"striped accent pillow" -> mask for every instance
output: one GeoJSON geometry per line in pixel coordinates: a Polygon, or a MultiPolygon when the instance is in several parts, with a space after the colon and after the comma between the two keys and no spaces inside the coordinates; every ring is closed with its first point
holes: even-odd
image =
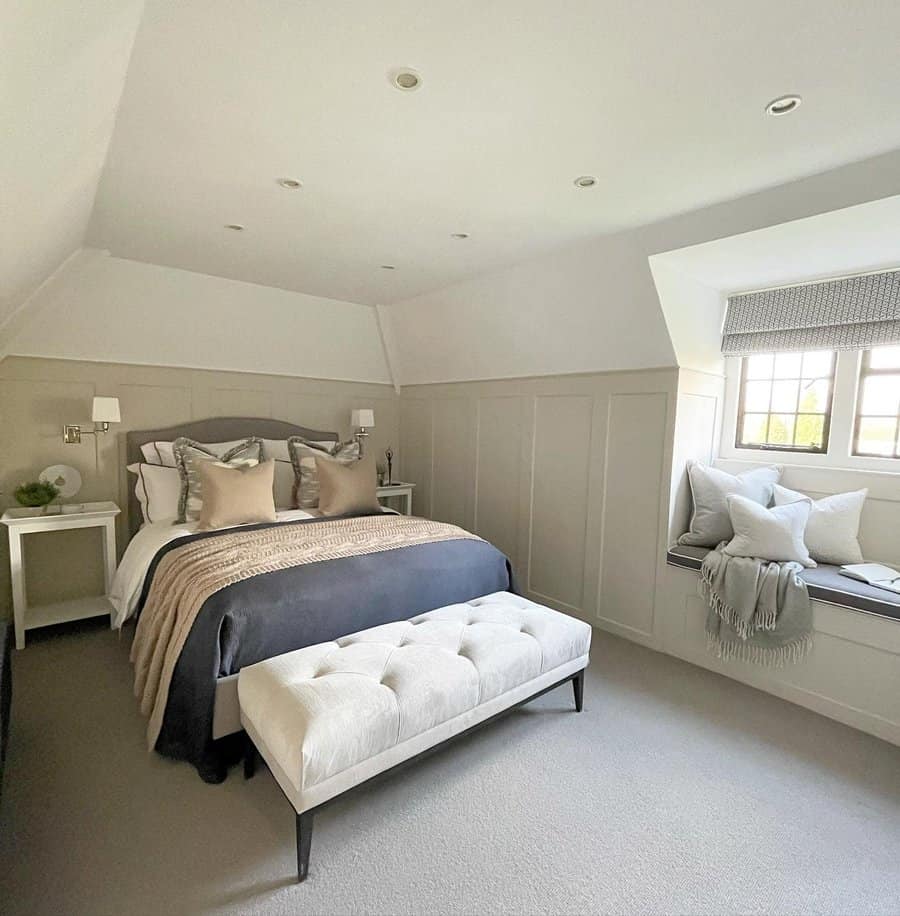
{"type": "Polygon", "coordinates": [[[298,508],[307,509],[319,507],[319,483],[316,465],[316,458],[336,461],[346,466],[359,459],[359,444],[355,439],[341,443],[315,442],[296,435],[287,440],[289,452],[294,472],[294,505],[298,508]]]}
{"type": "Polygon", "coordinates": [[[210,461],[232,468],[253,466],[263,461],[265,457],[262,439],[255,437],[251,437],[243,441],[220,456],[211,451],[208,447],[184,437],[180,437],[173,442],[173,449],[181,483],[177,523],[198,520],[202,506],[202,482],[196,466],[199,461],[210,461]]]}

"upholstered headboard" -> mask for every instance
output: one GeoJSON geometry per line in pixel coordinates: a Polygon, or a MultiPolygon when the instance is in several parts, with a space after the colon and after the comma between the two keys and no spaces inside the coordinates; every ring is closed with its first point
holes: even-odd
{"type": "MultiPolygon", "coordinates": [[[[222,442],[253,436],[270,439],[283,439],[297,435],[317,441],[339,441],[337,432],[316,430],[269,418],[254,418],[222,417],[199,420],[159,429],[130,431],[125,434],[126,450],[125,465],[142,461],[141,445],[154,441],[171,441],[182,436],[201,442],[222,442]]],[[[134,536],[142,522],[140,505],[134,493],[134,477],[127,482],[128,499],[127,506],[129,539],[134,536]]]]}

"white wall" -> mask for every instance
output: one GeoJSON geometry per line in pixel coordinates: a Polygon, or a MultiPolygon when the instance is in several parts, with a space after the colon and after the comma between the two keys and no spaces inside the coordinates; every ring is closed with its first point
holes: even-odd
{"type": "Polygon", "coordinates": [[[383,308],[394,348],[392,360],[399,383],[406,385],[437,382],[673,366],[674,356],[646,265],[629,236],[610,236],[383,308]]]}
{"type": "Polygon", "coordinates": [[[35,288],[82,244],[110,141],[134,39],[143,7],[143,0],[83,0],[67,3],[56,0],[14,0],[2,4],[0,35],[0,121],[4,125],[0,147],[0,210],[0,327],[35,288]]]}
{"type": "Polygon", "coordinates": [[[395,378],[401,385],[675,365],[703,371],[718,371],[715,345],[721,322],[721,296],[708,284],[697,284],[695,292],[707,304],[701,308],[684,297],[685,283],[674,284],[679,294],[661,299],[648,263],[651,256],[895,195],[900,167],[900,151],[627,232],[608,235],[383,308],[385,329],[391,342],[395,378]],[[698,346],[697,328],[702,330],[703,345],[698,346]]]}
{"type": "Polygon", "coordinates": [[[391,382],[374,308],[107,256],[99,251],[87,251],[44,288],[7,330],[9,340],[0,340],[0,357],[9,354],[83,360],[266,373],[300,377],[387,383],[391,382]]]}

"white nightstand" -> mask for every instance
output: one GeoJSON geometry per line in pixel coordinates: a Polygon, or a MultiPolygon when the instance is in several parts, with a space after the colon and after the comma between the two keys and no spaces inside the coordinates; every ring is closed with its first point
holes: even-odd
{"type": "Polygon", "coordinates": [[[29,608],[26,599],[24,558],[21,539],[24,534],[94,527],[101,527],[103,534],[102,538],[105,590],[109,594],[116,565],[116,547],[115,518],[121,510],[115,503],[107,501],[81,504],[81,512],[59,512],[55,506],[48,515],[39,509],[8,509],[0,519],[8,528],[16,646],[18,650],[25,647],[25,630],[64,622],[110,614],[112,608],[105,595],[70,600],[29,608]]]}
{"type": "Polygon", "coordinates": [[[376,490],[376,495],[380,501],[385,502],[393,497],[404,497],[404,504],[403,514],[408,515],[412,515],[412,491],[416,485],[412,483],[397,482],[388,486],[379,486],[376,490]]]}

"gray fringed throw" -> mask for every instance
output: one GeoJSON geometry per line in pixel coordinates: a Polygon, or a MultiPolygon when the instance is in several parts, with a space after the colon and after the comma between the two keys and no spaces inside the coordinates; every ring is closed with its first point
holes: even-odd
{"type": "Polygon", "coordinates": [[[801,660],[812,647],[812,610],[805,582],[797,574],[804,568],[796,562],[777,563],[753,558],[733,557],[722,552],[725,541],[706,556],[701,566],[700,592],[710,606],[706,624],[708,646],[722,659],[733,658],[774,667],[801,660]]]}

